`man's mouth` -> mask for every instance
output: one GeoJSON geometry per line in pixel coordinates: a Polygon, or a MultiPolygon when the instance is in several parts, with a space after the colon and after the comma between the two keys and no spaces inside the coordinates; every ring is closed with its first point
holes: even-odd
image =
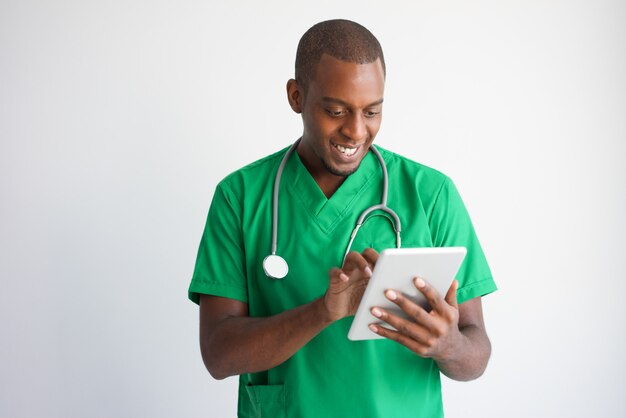
{"type": "Polygon", "coordinates": [[[355,148],[350,147],[346,147],[336,144],[333,143],[332,145],[343,154],[349,157],[350,156],[354,155],[358,149],[358,147],[353,147],[355,148]]]}

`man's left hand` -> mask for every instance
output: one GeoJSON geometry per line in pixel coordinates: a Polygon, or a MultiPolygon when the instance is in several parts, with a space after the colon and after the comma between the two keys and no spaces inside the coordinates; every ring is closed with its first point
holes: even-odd
{"type": "Polygon", "coordinates": [[[398,342],[422,357],[432,358],[438,361],[443,361],[453,356],[457,348],[463,345],[464,336],[459,329],[459,309],[456,294],[458,283],[455,279],[447,292],[445,298],[433,287],[421,278],[416,278],[413,283],[425,297],[432,308],[430,312],[415,303],[399,292],[394,290],[385,290],[385,296],[405,312],[409,319],[399,317],[380,307],[373,307],[370,313],[398,330],[395,331],[377,324],[370,324],[370,330],[384,337],[398,342]]]}

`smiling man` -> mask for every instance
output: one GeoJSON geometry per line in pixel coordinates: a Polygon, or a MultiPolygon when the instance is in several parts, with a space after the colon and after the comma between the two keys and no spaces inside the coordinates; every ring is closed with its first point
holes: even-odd
{"type": "Polygon", "coordinates": [[[347,176],[357,170],[361,161],[368,152],[381,124],[384,89],[385,71],[381,56],[370,62],[364,63],[346,62],[325,53],[321,53],[314,77],[297,73],[295,79],[288,82],[287,89],[290,105],[295,112],[302,114],[304,130],[301,142],[297,150],[302,161],[327,197],[331,197],[347,176]]]}
{"type": "Polygon", "coordinates": [[[377,39],[363,26],[342,19],[318,23],[304,34],[297,49],[295,78],[286,83],[289,106],[303,117],[303,133],[292,149],[287,148],[232,173],[218,184],[213,198],[189,290],[189,298],[200,305],[200,341],[202,357],[211,375],[218,379],[239,374],[238,417],[443,417],[440,372],[456,380],[471,380],[484,373],[491,351],[483,320],[481,297],[497,289],[464,205],[452,182],[444,174],[378,147],[381,159],[370,149],[381,125],[385,80],[385,61],[377,39]],[[388,172],[388,204],[402,220],[403,247],[466,246],[467,256],[447,294],[441,295],[421,278],[414,282],[433,307],[429,313],[391,289],[385,295],[411,318],[402,319],[380,308],[372,309],[372,323],[383,321],[395,327],[396,331],[373,325],[369,328],[386,339],[349,341],[346,334],[381,250],[396,246],[396,234],[385,211],[371,213],[355,238],[344,261],[344,253],[358,216],[367,208],[381,202],[383,164],[388,172]],[[275,251],[290,264],[282,281],[267,276],[262,260],[275,251]],[[274,180],[278,178],[278,194],[274,198],[274,180]]]}

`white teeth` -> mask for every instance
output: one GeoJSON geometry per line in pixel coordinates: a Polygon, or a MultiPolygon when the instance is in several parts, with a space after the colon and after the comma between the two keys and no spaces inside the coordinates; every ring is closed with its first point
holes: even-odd
{"type": "Polygon", "coordinates": [[[335,147],[342,153],[348,156],[350,156],[354,155],[357,150],[357,148],[347,148],[337,144],[335,144],[335,147]]]}

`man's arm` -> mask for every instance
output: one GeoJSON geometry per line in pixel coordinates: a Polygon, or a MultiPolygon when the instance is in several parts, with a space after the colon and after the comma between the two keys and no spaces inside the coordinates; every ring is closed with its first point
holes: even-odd
{"type": "Polygon", "coordinates": [[[458,328],[462,336],[461,343],[456,346],[456,350],[451,351],[447,357],[436,360],[441,371],[450,378],[455,380],[466,381],[475,379],[481,376],[486,369],[491,353],[491,344],[486,332],[482,311],[481,297],[478,297],[467,301],[458,306],[459,312],[459,317],[458,328]]]}
{"type": "Polygon", "coordinates": [[[486,368],[491,352],[491,345],[485,329],[480,298],[475,298],[458,305],[456,297],[458,282],[454,281],[444,298],[431,286],[422,279],[416,279],[415,284],[430,303],[432,310],[428,312],[398,292],[391,290],[386,291],[385,296],[400,307],[411,319],[409,320],[393,315],[381,308],[373,308],[372,313],[398,330],[396,331],[371,324],[370,329],[380,335],[398,342],[423,357],[433,358],[442,372],[452,380],[471,380],[480,377],[486,368]]]}
{"type": "Polygon", "coordinates": [[[325,295],[306,304],[270,317],[258,318],[249,317],[247,304],[236,300],[206,295],[200,297],[200,341],[202,357],[206,367],[214,378],[222,379],[228,376],[267,370],[284,362],[327,326],[337,320],[355,313],[378,256],[374,250],[367,250],[360,254],[351,251],[341,269],[335,268],[329,272],[329,285],[325,295]]]}
{"type": "Polygon", "coordinates": [[[277,366],[286,360],[323,329],[332,322],[323,305],[323,298],[318,298],[310,303],[274,316],[263,318],[249,318],[247,304],[236,300],[206,295],[201,295],[200,300],[200,340],[202,357],[206,367],[214,378],[219,379],[234,375],[265,370],[277,366]]]}

